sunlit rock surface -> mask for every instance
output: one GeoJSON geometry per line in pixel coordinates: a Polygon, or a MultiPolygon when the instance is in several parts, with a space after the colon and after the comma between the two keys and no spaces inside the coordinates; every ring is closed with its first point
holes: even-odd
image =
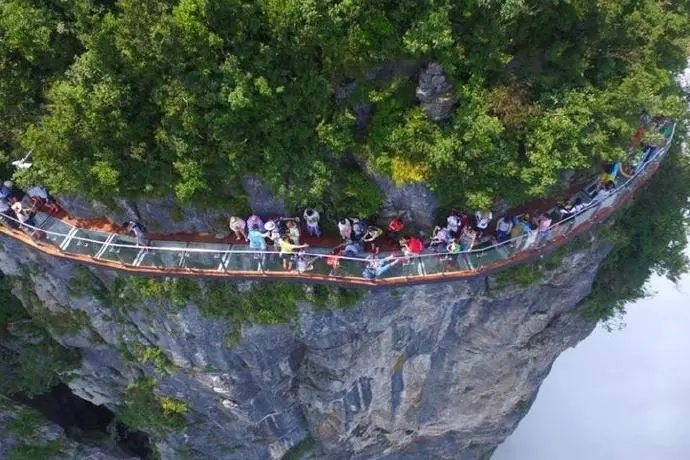
{"type": "MultiPolygon", "coordinates": [[[[533,287],[499,285],[491,278],[373,291],[352,308],[316,311],[304,302],[293,325],[244,327],[238,344],[227,346],[225,321],[206,319],[194,303],[179,309],[152,303],[121,310],[92,295],[74,296],[69,288],[75,265],[36,253],[5,237],[0,258],[0,271],[18,277],[26,268],[43,307],[52,311],[83,310],[90,321],[80,332],[55,337],[58,341],[81,352],[84,364],[69,385],[77,395],[115,410],[122,401],[126,385],[137,378],[149,375],[157,380],[156,393],[183,400],[190,406],[187,427],[156,442],[163,458],[179,458],[181,449],[202,458],[268,459],[282,457],[290,448],[313,436],[318,458],[431,458],[466,459],[485,458],[510,434],[529,407],[556,356],[588,335],[595,325],[579,315],[575,306],[588,294],[598,266],[608,250],[597,244],[564,260],[563,265],[533,287]],[[123,361],[123,350],[132,350],[136,344],[159,348],[172,364],[164,373],[151,365],[123,361]]],[[[108,286],[112,286],[112,272],[93,271],[108,286]]]]}

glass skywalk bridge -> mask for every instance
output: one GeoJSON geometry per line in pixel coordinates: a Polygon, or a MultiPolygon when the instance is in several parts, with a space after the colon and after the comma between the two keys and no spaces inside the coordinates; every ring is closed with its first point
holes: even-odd
{"type": "MultiPolygon", "coordinates": [[[[549,252],[566,242],[568,238],[584,232],[607,217],[617,208],[631,197],[633,192],[653,175],[669,148],[675,131],[675,125],[663,147],[656,147],[636,169],[635,174],[630,179],[618,178],[615,191],[602,200],[592,199],[586,189],[577,194],[587,206],[578,213],[555,223],[531,245],[525,235],[505,242],[454,254],[427,252],[401,260],[389,270],[374,279],[365,277],[362,272],[371,261],[367,259],[329,255],[331,248],[309,247],[303,257],[304,264],[293,264],[293,267],[309,268],[304,271],[284,271],[277,251],[252,251],[247,245],[190,241],[151,240],[147,247],[137,246],[135,238],[119,234],[76,227],[56,217],[40,212],[35,216],[35,226],[23,225],[7,216],[2,218],[11,225],[0,226],[0,232],[50,255],[90,265],[149,276],[188,276],[239,279],[279,279],[361,286],[383,286],[426,283],[455,279],[470,278],[524,262],[549,252]],[[334,271],[327,261],[338,260],[338,269],[334,271]]],[[[390,253],[379,254],[379,260],[385,258],[390,253]]]]}

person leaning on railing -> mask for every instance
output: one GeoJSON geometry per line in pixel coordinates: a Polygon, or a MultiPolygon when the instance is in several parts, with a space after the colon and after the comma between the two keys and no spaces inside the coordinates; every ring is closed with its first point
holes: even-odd
{"type": "Polygon", "coordinates": [[[287,271],[291,271],[292,269],[294,253],[295,249],[300,249],[309,247],[309,244],[296,245],[291,243],[289,235],[284,235],[278,242],[280,250],[280,257],[282,261],[283,269],[287,271]]]}
{"type": "Polygon", "coordinates": [[[383,259],[379,259],[374,255],[369,255],[367,258],[367,264],[362,272],[362,276],[367,279],[373,280],[383,275],[394,266],[400,262],[400,258],[393,254],[383,259]]]}

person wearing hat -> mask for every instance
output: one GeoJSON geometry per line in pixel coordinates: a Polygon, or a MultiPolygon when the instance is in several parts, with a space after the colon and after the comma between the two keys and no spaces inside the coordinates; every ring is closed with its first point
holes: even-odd
{"type": "Polygon", "coordinates": [[[234,232],[236,240],[242,240],[247,241],[247,236],[245,232],[246,226],[246,221],[236,216],[232,216],[229,221],[229,225],[230,229],[234,232]]]}
{"type": "Polygon", "coordinates": [[[277,248],[281,236],[280,231],[274,220],[268,220],[264,225],[265,232],[268,232],[268,237],[273,247],[277,248]]]}

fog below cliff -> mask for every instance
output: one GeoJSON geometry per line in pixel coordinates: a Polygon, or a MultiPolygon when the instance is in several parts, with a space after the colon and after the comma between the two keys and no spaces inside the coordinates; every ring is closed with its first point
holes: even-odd
{"type": "Polygon", "coordinates": [[[649,281],[649,289],[653,295],[628,306],[624,329],[610,333],[601,327],[576,347],[566,351],[557,359],[549,376],[544,382],[534,405],[515,431],[495,452],[492,460],[567,460],[624,458],[630,460],[655,458],[667,460],[687,459],[690,451],[690,427],[686,422],[690,406],[690,368],[687,364],[690,360],[690,276],[686,275],[677,286],[665,279],[656,277],[649,281]]]}

